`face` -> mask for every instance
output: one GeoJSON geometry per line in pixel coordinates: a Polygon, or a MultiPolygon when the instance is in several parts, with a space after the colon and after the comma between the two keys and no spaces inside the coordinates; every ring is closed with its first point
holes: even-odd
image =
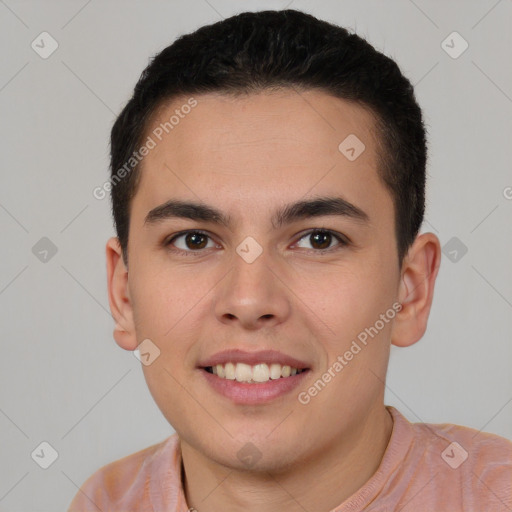
{"type": "Polygon", "coordinates": [[[133,316],[133,334],[125,348],[133,348],[147,338],[160,350],[160,355],[143,369],[150,391],[165,417],[186,443],[212,460],[230,467],[247,468],[246,454],[258,468],[276,471],[357,436],[358,430],[370,413],[383,404],[383,389],[400,280],[392,199],[378,175],[374,122],[370,113],[358,106],[317,91],[279,91],[236,98],[218,95],[195,96],[197,104],[159,141],[151,132],[187,103],[187,98],[175,100],[159,112],[147,133],[158,143],[144,159],[139,187],[131,206],[128,257],[127,295],[133,316]],[[254,379],[267,380],[265,365],[273,372],[288,371],[275,365],[280,362],[306,371],[260,383],[239,382],[247,366],[235,366],[236,380],[225,379],[204,368],[216,362],[247,362],[254,379]],[[201,211],[192,206],[177,208],[179,201],[208,207],[201,211]]]}

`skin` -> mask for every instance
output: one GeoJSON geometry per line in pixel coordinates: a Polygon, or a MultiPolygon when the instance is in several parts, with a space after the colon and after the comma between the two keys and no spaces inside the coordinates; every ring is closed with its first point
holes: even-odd
{"type": "MultiPolygon", "coordinates": [[[[400,266],[398,262],[392,197],[378,175],[374,119],[368,110],[320,91],[285,90],[232,97],[211,94],[196,96],[198,104],[144,159],[140,185],[131,205],[127,271],[117,238],[110,238],[106,247],[110,307],[116,322],[114,338],[123,349],[134,350],[141,341],[149,337],[162,353],[151,365],[142,367],[148,386],[159,408],[180,436],[185,476],[183,483],[188,505],[200,511],[330,511],[359,489],[376,472],[392,432],[392,420],[384,405],[384,384],[391,343],[405,347],[418,341],[425,332],[440,260],[440,242],[433,233],[420,234],[400,266]],[[279,350],[309,363],[311,370],[303,387],[264,405],[236,405],[210,388],[196,367],[201,359],[228,348],[279,350]],[[321,196],[341,196],[368,214],[368,223],[338,216],[308,218],[274,229],[269,221],[274,211],[285,204],[321,196]],[[349,348],[353,340],[398,301],[403,309],[306,406],[297,401],[297,392],[306,390],[349,348]],[[231,228],[205,222],[174,218],[150,225],[143,223],[149,211],[172,198],[207,203],[232,216],[231,228]],[[173,234],[186,229],[201,229],[210,235],[199,255],[189,254],[197,250],[182,237],[173,244],[181,253],[173,253],[164,244],[173,234]],[[349,238],[349,246],[340,246],[335,238],[326,241],[331,250],[320,254],[319,247],[305,231],[315,228],[326,228],[349,238]],[[355,161],[349,161],[337,147],[350,134],[355,134],[367,147],[355,161]],[[236,253],[237,246],[250,235],[264,251],[251,265],[236,253]],[[248,441],[257,447],[262,457],[249,469],[236,454],[248,441]]],[[[168,119],[188,98],[176,98],[157,113],[152,126],[168,119]]]]}

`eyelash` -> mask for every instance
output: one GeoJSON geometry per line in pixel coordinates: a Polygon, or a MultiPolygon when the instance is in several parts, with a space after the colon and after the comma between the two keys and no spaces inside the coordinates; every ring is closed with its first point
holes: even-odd
{"type": "MultiPolygon", "coordinates": [[[[350,244],[349,240],[344,236],[332,230],[321,228],[313,228],[302,234],[298,239],[296,243],[306,237],[316,233],[324,233],[332,235],[339,243],[333,247],[325,249],[319,249],[317,250],[313,249],[309,250],[318,254],[322,254],[342,249],[350,244]]],[[[181,237],[188,234],[200,234],[212,240],[212,237],[207,232],[200,230],[186,230],[175,234],[171,238],[164,241],[164,246],[171,252],[188,256],[200,255],[207,249],[191,250],[187,250],[187,251],[173,247],[172,242],[181,237]]]]}

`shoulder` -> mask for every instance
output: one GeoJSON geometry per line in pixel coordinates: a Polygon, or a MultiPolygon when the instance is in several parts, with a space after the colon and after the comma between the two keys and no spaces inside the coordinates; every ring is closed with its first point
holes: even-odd
{"type": "Polygon", "coordinates": [[[433,424],[429,425],[444,442],[444,446],[441,456],[444,463],[452,470],[459,470],[463,480],[462,484],[467,490],[479,495],[493,494],[512,507],[512,441],[500,436],[463,426],[450,424],[433,424]]]}
{"type": "Polygon", "coordinates": [[[107,510],[121,509],[116,507],[127,506],[131,507],[142,505],[147,497],[149,479],[162,469],[163,464],[173,463],[177,451],[178,437],[176,433],[163,441],[105,465],[92,474],[79,489],[69,507],[68,512],[107,510]]]}
{"type": "Polygon", "coordinates": [[[442,460],[450,466],[461,465],[467,461],[474,471],[480,470],[486,467],[498,465],[510,469],[512,465],[512,441],[498,435],[477,430],[472,428],[459,425],[445,423],[439,424],[415,423],[411,425],[415,431],[417,437],[432,439],[437,447],[443,448],[440,454],[442,460]]]}
{"type": "Polygon", "coordinates": [[[458,493],[467,510],[477,510],[481,507],[494,506],[493,510],[509,510],[505,507],[512,508],[512,442],[500,436],[459,425],[444,423],[440,424],[428,423],[409,423],[402,417],[408,424],[413,440],[410,452],[411,462],[429,468],[429,475],[434,475],[436,482],[433,488],[439,496],[445,492],[458,493]]]}
{"type": "MultiPolygon", "coordinates": [[[[394,420],[394,428],[399,437],[403,437],[412,442],[412,447],[422,451],[423,456],[436,456],[442,460],[450,462],[450,458],[456,458],[460,465],[467,460],[471,463],[489,464],[498,463],[508,465],[512,465],[512,441],[498,435],[468,427],[449,423],[413,423],[406,419],[404,415],[394,408],[387,406],[394,420]]],[[[454,460],[451,465],[456,465],[454,460]]]]}

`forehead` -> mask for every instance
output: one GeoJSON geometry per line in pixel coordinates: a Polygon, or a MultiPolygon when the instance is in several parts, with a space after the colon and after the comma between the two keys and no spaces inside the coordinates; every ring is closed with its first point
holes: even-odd
{"type": "Polygon", "coordinates": [[[390,198],[377,173],[378,160],[374,119],[371,112],[357,104],[339,99],[320,91],[292,91],[266,92],[235,97],[217,94],[209,94],[177,98],[159,108],[153,117],[144,136],[153,139],[154,148],[145,156],[141,165],[141,177],[133,208],[142,214],[171,198],[192,199],[225,208],[229,205],[238,210],[264,214],[270,202],[288,202],[309,195],[340,195],[360,205],[390,206],[390,198]]]}

